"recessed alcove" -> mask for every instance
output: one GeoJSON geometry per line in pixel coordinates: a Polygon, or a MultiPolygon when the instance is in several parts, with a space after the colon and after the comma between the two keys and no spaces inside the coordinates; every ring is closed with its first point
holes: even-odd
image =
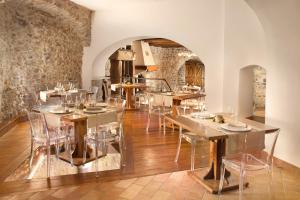
{"type": "Polygon", "coordinates": [[[266,86],[267,82],[266,81],[266,71],[263,67],[255,65],[251,65],[240,69],[239,76],[239,116],[249,117],[254,120],[264,122],[265,118],[266,86]]]}

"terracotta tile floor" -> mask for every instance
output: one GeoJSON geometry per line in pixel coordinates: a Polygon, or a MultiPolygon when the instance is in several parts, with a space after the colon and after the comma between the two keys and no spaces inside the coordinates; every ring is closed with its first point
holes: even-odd
{"type": "MultiPolygon", "coordinates": [[[[14,200],[19,199],[28,199],[32,200],[45,199],[68,199],[91,200],[98,199],[109,200],[113,199],[160,200],[171,200],[175,199],[196,200],[205,200],[218,199],[218,195],[213,195],[207,192],[204,188],[188,175],[187,171],[180,171],[178,172],[129,179],[110,182],[100,182],[90,183],[69,187],[65,187],[58,189],[54,189],[41,192],[25,193],[1,197],[4,199],[14,200]]],[[[267,200],[271,199],[278,200],[300,200],[300,175],[299,171],[289,171],[279,168],[274,168],[274,172],[272,186],[269,186],[269,178],[265,175],[261,175],[254,177],[249,177],[248,179],[250,186],[244,190],[243,199],[260,199],[267,200]]],[[[238,191],[233,191],[231,192],[227,192],[220,197],[220,199],[229,200],[238,199],[238,191]]]]}

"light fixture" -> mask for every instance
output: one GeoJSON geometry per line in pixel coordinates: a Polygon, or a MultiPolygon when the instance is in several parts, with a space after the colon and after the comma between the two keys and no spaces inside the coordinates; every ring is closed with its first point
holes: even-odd
{"type": "Polygon", "coordinates": [[[146,71],[149,72],[153,72],[158,70],[158,66],[152,65],[154,66],[147,66],[147,67],[146,71]]]}
{"type": "Polygon", "coordinates": [[[116,59],[114,60],[125,61],[131,61],[135,60],[135,52],[134,52],[131,50],[126,49],[122,48],[120,49],[113,54],[111,58],[116,59]]]}

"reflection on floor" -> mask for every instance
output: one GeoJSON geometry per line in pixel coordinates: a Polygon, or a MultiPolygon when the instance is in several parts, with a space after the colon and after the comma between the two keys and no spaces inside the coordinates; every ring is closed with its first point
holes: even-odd
{"type": "MultiPolygon", "coordinates": [[[[102,182],[102,181],[54,189],[40,192],[33,192],[17,194],[6,196],[6,199],[32,199],[36,200],[43,199],[68,199],[91,200],[97,199],[106,200],[112,200],[116,199],[121,200],[125,199],[146,200],[150,199],[155,200],[219,200],[218,196],[208,193],[204,188],[188,175],[187,171],[181,171],[179,172],[162,174],[109,182],[102,182]]],[[[300,184],[298,181],[300,177],[299,173],[295,171],[289,171],[275,167],[272,184],[269,184],[267,176],[263,175],[248,178],[250,185],[244,191],[243,199],[248,200],[300,200],[300,184]]],[[[232,191],[222,194],[220,200],[238,200],[238,191],[232,191]]]]}
{"type": "MultiPolygon", "coordinates": [[[[66,175],[73,174],[91,172],[97,171],[95,165],[97,161],[99,166],[99,171],[104,171],[109,170],[120,169],[120,154],[113,146],[109,145],[108,148],[108,154],[100,158],[96,161],[89,162],[84,165],[80,166],[73,166],[69,163],[60,159],[56,158],[56,155],[51,155],[50,163],[51,163],[50,171],[51,177],[66,175]]],[[[42,148],[41,150],[37,149],[34,154],[33,164],[31,170],[29,170],[29,157],[9,176],[4,181],[14,181],[24,179],[36,179],[47,178],[47,168],[45,151],[42,148]]],[[[101,152],[98,153],[101,155],[101,152]]]]}

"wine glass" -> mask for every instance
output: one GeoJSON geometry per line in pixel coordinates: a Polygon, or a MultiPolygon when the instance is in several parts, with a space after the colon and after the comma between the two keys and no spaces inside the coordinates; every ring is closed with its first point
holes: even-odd
{"type": "Polygon", "coordinates": [[[227,109],[227,111],[226,111],[229,115],[231,119],[233,119],[236,123],[237,119],[237,113],[236,113],[234,108],[232,106],[228,106],[227,109]]]}
{"type": "Polygon", "coordinates": [[[65,96],[66,99],[65,100],[67,105],[70,105],[72,102],[72,98],[70,94],[66,94],[66,98],[65,96]]]}
{"type": "Polygon", "coordinates": [[[201,112],[203,112],[207,111],[207,108],[205,103],[203,102],[201,102],[201,112]]]}
{"type": "Polygon", "coordinates": [[[86,99],[86,95],[84,93],[80,93],[80,101],[83,105],[85,103],[86,99]]]}

